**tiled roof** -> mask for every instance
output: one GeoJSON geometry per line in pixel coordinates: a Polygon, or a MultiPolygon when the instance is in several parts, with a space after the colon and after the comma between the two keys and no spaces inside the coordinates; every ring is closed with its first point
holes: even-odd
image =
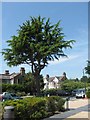
{"type": "Polygon", "coordinates": [[[50,77],[49,80],[50,82],[54,80],[56,78],[60,81],[64,80],[64,76],[56,76],[54,77],[50,77]]]}
{"type": "Polygon", "coordinates": [[[55,77],[51,77],[50,76],[49,81],[53,81],[55,77]]]}

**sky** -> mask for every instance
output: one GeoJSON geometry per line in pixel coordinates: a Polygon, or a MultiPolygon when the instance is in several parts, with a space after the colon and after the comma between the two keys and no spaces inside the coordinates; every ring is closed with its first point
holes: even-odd
{"type": "MultiPolygon", "coordinates": [[[[46,74],[49,74],[49,76],[60,76],[64,73],[62,72],[66,72],[68,78],[70,79],[77,78],[81,78],[83,74],[83,70],[86,65],[87,65],[88,55],[88,2],[3,2],[2,5],[2,43],[0,48],[0,52],[3,49],[8,47],[6,41],[10,39],[12,35],[17,35],[17,30],[19,29],[19,25],[20,25],[30,18],[30,16],[32,16],[36,17],[39,15],[43,17],[50,18],[51,23],[54,24],[61,20],[60,28],[61,27],[63,28],[63,32],[65,35],[65,40],[70,40],[72,39],[77,41],[73,44],[73,48],[64,50],[64,51],[68,56],[68,58],[60,58],[59,61],[56,60],[48,63],[50,64],[42,70],[41,74],[44,76],[46,76],[46,74]]],[[[6,61],[3,60],[3,56],[1,54],[0,56],[1,66],[0,73],[4,73],[5,70],[9,70],[11,72],[9,73],[15,72],[19,72],[20,67],[25,67],[26,72],[29,72],[30,70],[30,66],[26,65],[20,65],[16,67],[11,67],[11,68],[7,66],[6,61]]]]}

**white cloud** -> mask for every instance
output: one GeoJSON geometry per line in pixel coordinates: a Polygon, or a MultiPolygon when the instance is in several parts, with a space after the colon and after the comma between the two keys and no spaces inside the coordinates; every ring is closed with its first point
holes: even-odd
{"type": "Polygon", "coordinates": [[[79,55],[70,55],[70,56],[62,58],[59,58],[59,60],[50,61],[49,64],[51,65],[55,65],[66,61],[70,61],[79,57],[79,55]]]}

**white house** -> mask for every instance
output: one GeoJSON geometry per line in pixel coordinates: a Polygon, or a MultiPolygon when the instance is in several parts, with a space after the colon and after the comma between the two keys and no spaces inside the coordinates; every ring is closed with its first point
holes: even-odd
{"type": "Polygon", "coordinates": [[[44,77],[44,82],[45,86],[44,84],[44,89],[55,89],[60,87],[60,83],[66,79],[67,79],[65,71],[62,76],[59,76],[49,77],[49,75],[46,75],[45,79],[44,77]]]}

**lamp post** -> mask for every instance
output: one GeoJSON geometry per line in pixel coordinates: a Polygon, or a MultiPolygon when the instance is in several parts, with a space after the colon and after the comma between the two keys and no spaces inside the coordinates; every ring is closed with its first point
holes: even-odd
{"type": "Polygon", "coordinates": [[[85,73],[84,69],[85,71],[85,67],[83,70],[83,76],[85,88],[85,94],[86,92],[86,82],[85,73]]]}

